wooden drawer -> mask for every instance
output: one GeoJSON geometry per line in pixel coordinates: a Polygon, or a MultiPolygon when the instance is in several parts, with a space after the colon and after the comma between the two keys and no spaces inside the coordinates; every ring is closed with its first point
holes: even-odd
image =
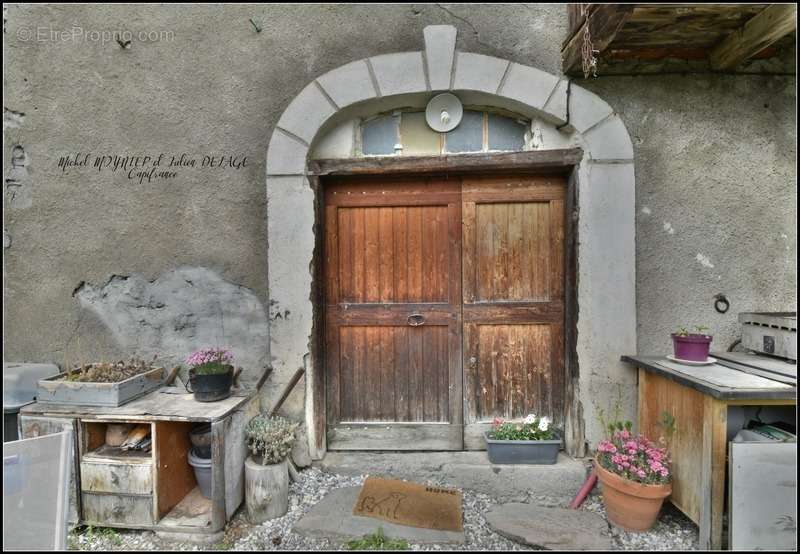
{"type": "Polygon", "coordinates": [[[145,496],[99,493],[92,493],[82,492],[83,521],[88,524],[105,525],[109,524],[128,525],[151,525],[155,523],[153,512],[153,495],[145,496]]]}
{"type": "Polygon", "coordinates": [[[126,494],[153,494],[153,467],[150,459],[135,462],[125,461],[113,461],[105,459],[97,459],[88,455],[83,458],[80,464],[81,484],[81,490],[85,492],[119,493],[126,494]]]}

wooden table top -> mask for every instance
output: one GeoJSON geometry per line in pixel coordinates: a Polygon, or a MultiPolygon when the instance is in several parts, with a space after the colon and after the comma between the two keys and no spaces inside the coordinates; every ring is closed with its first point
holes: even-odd
{"type": "Polygon", "coordinates": [[[21,408],[20,414],[41,415],[66,416],[84,419],[111,420],[121,420],[138,419],[144,421],[162,420],[177,421],[211,422],[223,419],[247,402],[256,394],[256,390],[234,390],[229,398],[214,402],[197,402],[192,394],[179,394],[166,392],[175,388],[163,387],[142,397],[118,407],[104,407],[43,403],[37,402],[21,408]]]}
{"type": "Polygon", "coordinates": [[[703,366],[690,366],[673,362],[662,356],[624,355],[621,359],[626,362],[721,400],[791,400],[796,402],[797,390],[795,386],[728,367],[719,363],[703,366]]]}

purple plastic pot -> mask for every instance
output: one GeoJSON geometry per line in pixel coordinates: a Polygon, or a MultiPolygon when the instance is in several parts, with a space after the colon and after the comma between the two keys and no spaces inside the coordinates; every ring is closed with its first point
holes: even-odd
{"type": "Polygon", "coordinates": [[[711,335],[695,334],[684,336],[672,334],[674,350],[674,357],[682,360],[703,362],[708,359],[709,352],[712,339],[711,335]]]}

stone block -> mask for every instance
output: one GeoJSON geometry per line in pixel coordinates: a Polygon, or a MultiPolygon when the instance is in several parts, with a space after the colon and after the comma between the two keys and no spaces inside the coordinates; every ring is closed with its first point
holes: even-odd
{"type": "Polygon", "coordinates": [[[571,126],[577,131],[582,133],[603,119],[609,116],[613,110],[603,99],[591,92],[579,86],[573,84],[570,88],[569,108],[570,114],[569,121],[571,126]]]}
{"type": "Polygon", "coordinates": [[[301,175],[305,173],[308,147],[276,128],[273,133],[268,147],[267,158],[267,175],[301,175]]]}
{"type": "Polygon", "coordinates": [[[505,81],[502,86],[499,94],[538,109],[542,109],[559,81],[557,77],[535,68],[519,64],[512,63],[510,67],[505,81]]]}
{"type": "Polygon", "coordinates": [[[278,123],[279,127],[299,137],[308,143],[312,141],[322,123],[330,117],[336,111],[334,107],[321,91],[315,82],[311,82],[296,96],[283,113],[278,123]]]}
{"type": "Polygon", "coordinates": [[[455,27],[450,25],[431,25],[424,28],[425,52],[429,82],[432,90],[449,90],[455,51],[455,46],[457,31],[455,27]]]}
{"type": "Polygon", "coordinates": [[[497,465],[490,462],[485,451],[464,451],[460,452],[391,453],[365,452],[328,452],[322,460],[314,464],[326,471],[347,475],[370,475],[421,482],[427,480],[443,480],[451,486],[482,492],[499,499],[524,500],[529,494],[546,495],[559,499],[566,505],[586,479],[586,470],[583,463],[561,453],[556,464],[548,465],[497,465]]]}
{"type": "Polygon", "coordinates": [[[623,122],[617,115],[613,115],[592,128],[583,135],[589,155],[592,160],[632,160],[634,155],[631,140],[623,122]]]}
{"type": "Polygon", "coordinates": [[[389,96],[399,94],[426,91],[426,83],[421,52],[404,52],[377,56],[369,58],[382,96],[389,96]]]}
{"type": "Polygon", "coordinates": [[[495,94],[501,82],[509,63],[508,61],[493,57],[471,53],[457,52],[455,76],[453,90],[476,90],[495,94]]]}
{"type": "Polygon", "coordinates": [[[559,82],[544,106],[543,111],[559,125],[566,123],[567,113],[567,96],[568,80],[564,79],[559,82]]]}
{"type": "Polygon", "coordinates": [[[360,60],[339,67],[316,79],[340,109],[351,104],[376,97],[377,95],[365,60],[360,60]]]}
{"type": "Polygon", "coordinates": [[[311,159],[349,158],[354,156],[355,139],[358,123],[357,119],[351,119],[337,125],[329,131],[324,134],[312,147],[311,159]]]}
{"type": "Polygon", "coordinates": [[[486,514],[486,520],[490,527],[499,534],[514,541],[535,547],[551,550],[603,551],[612,549],[613,544],[609,534],[608,522],[601,516],[587,511],[537,506],[532,504],[511,503],[496,506],[486,514]]]}
{"type": "Polygon", "coordinates": [[[303,176],[267,177],[268,228],[269,244],[268,251],[270,299],[269,315],[270,327],[270,352],[276,373],[270,380],[277,383],[282,379],[288,380],[296,369],[303,366],[303,357],[308,350],[308,344],[312,323],[312,305],[309,298],[311,285],[310,263],[314,244],[314,227],[313,192],[303,176]]]}
{"type": "Polygon", "coordinates": [[[465,532],[437,530],[400,525],[374,518],[353,515],[353,509],[357,501],[361,488],[356,486],[334,489],[300,519],[292,529],[295,533],[309,537],[348,540],[375,533],[381,528],[386,537],[396,539],[404,539],[412,543],[432,544],[451,543],[465,543],[465,532]]]}

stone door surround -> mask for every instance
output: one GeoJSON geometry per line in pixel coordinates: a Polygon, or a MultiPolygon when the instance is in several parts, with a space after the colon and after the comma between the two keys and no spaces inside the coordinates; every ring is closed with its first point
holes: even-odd
{"type": "MultiPolygon", "coordinates": [[[[381,55],[347,63],[313,80],[289,103],[273,132],[267,152],[268,275],[270,300],[270,352],[276,384],[288,381],[298,367],[306,367],[305,419],[312,458],[324,455],[324,441],[318,441],[313,424],[315,417],[311,391],[314,373],[322,370],[322,362],[311,355],[313,317],[312,278],[315,237],[315,198],[308,179],[309,151],[326,123],[347,108],[376,105],[376,113],[412,95],[450,91],[458,95],[476,95],[493,104],[542,121],[583,148],[584,156],[576,170],[579,215],[577,356],[580,369],[579,396],[583,413],[577,417],[590,443],[599,439],[602,431],[594,420],[595,407],[606,407],[608,398],[616,394],[617,382],[635,391],[635,375],[619,361],[620,355],[636,351],[635,276],[635,186],[632,142],[620,117],[599,97],[561,77],[519,63],[480,54],[456,51],[456,27],[437,25],[424,28],[425,50],[381,55]]],[[[582,453],[583,444],[571,446],[574,453],[582,453]]],[[[632,392],[622,400],[634,403],[632,392]]]]}

